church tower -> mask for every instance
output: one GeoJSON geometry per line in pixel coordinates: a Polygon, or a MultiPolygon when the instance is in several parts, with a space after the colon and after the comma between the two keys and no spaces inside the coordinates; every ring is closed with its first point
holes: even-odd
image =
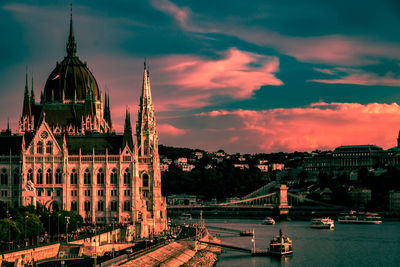
{"type": "Polygon", "coordinates": [[[139,165],[140,175],[142,182],[142,193],[147,205],[147,211],[151,218],[151,222],[149,222],[150,229],[149,230],[150,233],[159,233],[166,229],[166,202],[161,193],[161,179],[160,162],[158,150],[158,136],[154,114],[154,107],[152,102],[149,70],[146,66],[146,61],[144,65],[142,91],[139,104],[138,119],[136,127],[136,142],[138,151],[139,165]]]}

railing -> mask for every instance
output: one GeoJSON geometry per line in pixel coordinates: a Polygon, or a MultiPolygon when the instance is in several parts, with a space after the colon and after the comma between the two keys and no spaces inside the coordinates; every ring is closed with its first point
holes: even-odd
{"type": "Polygon", "coordinates": [[[1,156],[0,159],[0,163],[9,163],[10,161],[14,163],[17,162],[18,162],[22,159],[18,156],[17,157],[15,156],[1,156]]]}

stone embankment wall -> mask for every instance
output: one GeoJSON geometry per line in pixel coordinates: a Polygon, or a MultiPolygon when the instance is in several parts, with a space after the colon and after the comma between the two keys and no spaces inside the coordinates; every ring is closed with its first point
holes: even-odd
{"type": "MultiPolygon", "coordinates": [[[[214,266],[215,262],[218,260],[218,256],[221,252],[221,248],[214,246],[202,243],[197,243],[196,248],[197,248],[197,252],[194,257],[193,257],[186,263],[182,266],[188,267],[203,266],[210,266],[208,267],[214,266]]],[[[218,238],[214,237],[207,232],[205,236],[199,240],[204,241],[216,243],[220,243],[221,242],[218,238]]]]}
{"type": "Polygon", "coordinates": [[[11,262],[15,262],[17,260],[21,261],[22,259],[25,263],[32,262],[32,258],[34,258],[36,262],[37,261],[48,258],[55,257],[56,257],[59,251],[60,244],[58,242],[57,244],[53,244],[51,245],[33,248],[31,249],[16,251],[0,255],[0,267],[3,261],[11,262]]]}

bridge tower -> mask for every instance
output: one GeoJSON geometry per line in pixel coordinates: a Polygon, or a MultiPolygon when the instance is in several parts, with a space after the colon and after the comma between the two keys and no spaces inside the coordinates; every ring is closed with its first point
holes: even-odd
{"type": "Polygon", "coordinates": [[[289,211],[291,207],[288,202],[288,197],[287,192],[288,188],[286,184],[281,184],[279,190],[278,196],[278,200],[279,202],[274,211],[275,217],[282,221],[290,219],[288,218],[289,214],[289,211]]]}

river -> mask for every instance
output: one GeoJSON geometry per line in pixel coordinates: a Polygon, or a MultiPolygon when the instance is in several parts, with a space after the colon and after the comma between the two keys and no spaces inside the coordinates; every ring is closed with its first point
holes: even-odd
{"type": "MultiPolygon", "coordinates": [[[[293,242],[293,255],[281,260],[270,257],[253,257],[245,253],[228,249],[224,249],[217,263],[216,267],[255,266],[305,266],[309,267],[316,266],[320,267],[339,266],[343,267],[364,266],[377,266],[381,267],[400,266],[400,222],[384,222],[379,225],[340,224],[335,222],[335,230],[311,229],[309,221],[278,222],[274,225],[261,225],[262,220],[252,219],[206,219],[206,225],[210,226],[241,230],[254,229],[256,248],[266,250],[269,242],[282,228],[283,234],[291,238],[293,242]]],[[[219,232],[220,238],[223,243],[228,243],[247,248],[251,248],[251,237],[242,237],[232,234],[219,232]]],[[[210,232],[216,234],[215,229],[210,232]]]]}

